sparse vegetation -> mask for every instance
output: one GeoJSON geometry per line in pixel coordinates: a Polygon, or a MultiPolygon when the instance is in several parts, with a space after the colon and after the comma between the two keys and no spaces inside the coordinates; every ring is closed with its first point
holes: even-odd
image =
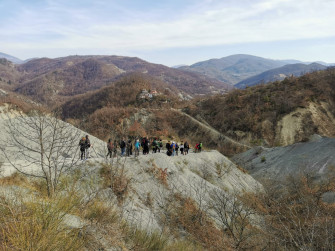
{"type": "MultiPolygon", "coordinates": [[[[225,95],[219,95],[194,101],[194,106],[189,106],[184,111],[195,117],[199,116],[220,132],[237,140],[245,140],[251,138],[249,143],[253,142],[257,145],[265,139],[269,145],[275,145],[276,131],[276,127],[277,123],[282,117],[300,107],[308,107],[310,102],[320,103],[325,102],[329,105],[330,113],[335,114],[334,100],[335,94],[335,85],[334,87],[335,71],[334,67],[326,70],[306,74],[300,77],[293,77],[287,78],[281,82],[275,82],[263,85],[248,88],[244,90],[235,90],[225,95]]],[[[303,129],[304,133],[296,139],[298,141],[303,140],[307,135],[311,135],[319,131],[310,119],[305,118],[306,125],[303,129]]],[[[334,136],[333,133],[327,136],[334,136]]]]}
{"type": "MultiPolygon", "coordinates": [[[[310,175],[305,175],[298,179],[290,178],[286,184],[269,184],[264,194],[234,194],[228,188],[212,189],[216,182],[221,178],[228,176],[231,169],[224,162],[198,168],[191,167],[200,177],[193,175],[197,179],[182,183],[174,182],[175,174],[157,166],[153,159],[146,162],[148,168],[137,173],[145,176],[162,191],[151,190],[147,186],[145,191],[135,191],[132,177],[126,171],[124,163],[119,159],[97,164],[92,161],[62,175],[50,176],[50,169],[65,170],[53,165],[63,157],[68,159],[67,150],[63,149],[55,155],[51,154],[46,158],[51,164],[45,166],[47,171],[43,171],[42,180],[22,175],[26,169],[9,177],[0,179],[1,188],[17,192],[13,195],[10,193],[0,198],[0,250],[104,250],[110,248],[129,250],[315,250],[333,250],[335,245],[335,204],[324,201],[323,195],[328,192],[335,192],[334,176],[329,174],[327,181],[310,175]],[[151,231],[139,227],[139,223],[132,224],[125,216],[124,211],[135,211],[134,208],[140,211],[135,217],[144,212],[150,212],[145,215],[159,225],[157,230],[151,231]],[[68,217],[77,219],[81,223],[79,227],[71,225],[68,217]],[[96,179],[92,180],[84,170],[84,165],[91,170],[96,179]],[[179,184],[188,184],[184,188],[179,184]],[[136,196],[140,199],[132,200],[136,196]]],[[[230,134],[237,139],[241,139],[251,132],[254,144],[260,144],[263,135],[260,131],[260,124],[264,119],[274,123],[288,112],[300,106],[305,106],[311,101],[315,102],[324,101],[334,102],[334,88],[329,82],[334,80],[334,69],[323,72],[311,74],[301,78],[288,78],[283,82],[248,89],[244,91],[235,91],[230,94],[201,101],[189,109],[190,115],[198,109],[204,109],[199,113],[222,132],[230,134]],[[223,112],[234,113],[231,118],[223,112]],[[289,95],[286,101],[280,95],[289,95]],[[244,107],[246,101],[250,106],[244,107]],[[290,91],[297,97],[291,96],[290,91]]],[[[137,103],[136,96],[130,93],[132,87],[141,87],[130,80],[129,88],[116,93],[130,96],[121,104],[128,107],[116,108],[116,104],[99,103],[102,107],[95,107],[93,103],[88,103],[87,121],[83,121],[79,115],[69,116],[74,122],[95,132],[100,136],[150,133],[157,135],[178,135],[178,139],[198,129],[196,122],[185,121],[182,129],[179,124],[188,116],[175,110],[169,110],[163,114],[158,100],[151,103],[157,110],[151,111],[149,122],[145,126],[136,120],[133,124],[125,119],[137,112],[136,105],[140,108],[146,107],[146,102],[137,103]]],[[[98,65],[88,61],[84,68],[92,68],[93,73],[84,73],[85,80],[93,79],[101,73],[98,65]]],[[[237,145],[219,145],[222,151],[233,153],[240,150],[237,145]]],[[[189,162],[185,159],[177,163],[178,167],[188,166],[189,162]]],[[[41,144],[42,134],[33,138],[34,142],[41,144]]],[[[70,112],[81,113],[81,108],[75,109],[70,112]]],[[[205,131],[198,130],[195,139],[205,131]]],[[[214,140],[206,144],[216,146],[214,140]]],[[[119,83],[125,84],[126,79],[120,79],[119,83]]],[[[255,153],[262,157],[261,149],[255,153]]],[[[142,164],[137,158],[133,163],[142,164]]],[[[270,161],[263,157],[260,162],[270,161]]]]}
{"type": "Polygon", "coordinates": [[[52,203],[58,201],[34,201],[36,202],[26,201],[21,197],[20,199],[20,194],[16,194],[16,200],[15,202],[4,197],[1,198],[0,207],[0,249],[5,250],[81,250],[85,244],[84,238],[79,234],[80,230],[76,229],[72,229],[64,224],[65,216],[67,215],[69,206],[67,203],[62,206],[58,202],[56,205],[52,203]]]}
{"type": "Polygon", "coordinates": [[[146,171],[153,174],[154,177],[162,184],[167,187],[168,187],[168,177],[167,168],[166,168],[163,170],[162,168],[158,167],[157,166],[154,162],[154,160],[149,161],[149,163],[150,165],[151,163],[151,167],[149,167],[146,171]]]}
{"type": "Polygon", "coordinates": [[[119,203],[122,203],[128,194],[131,186],[131,182],[132,178],[128,177],[123,164],[118,161],[115,163],[103,163],[101,164],[102,168],[100,170],[100,175],[103,179],[103,187],[106,188],[111,188],[113,192],[116,196],[118,200],[119,203]]]}

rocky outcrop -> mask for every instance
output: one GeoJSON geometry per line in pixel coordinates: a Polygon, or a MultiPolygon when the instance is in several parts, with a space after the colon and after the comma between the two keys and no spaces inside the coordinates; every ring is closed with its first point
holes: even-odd
{"type": "Polygon", "coordinates": [[[291,175],[297,176],[307,172],[319,177],[326,177],[330,171],[331,173],[335,165],[335,139],[314,135],[309,142],[304,142],[282,147],[269,148],[257,147],[243,153],[235,155],[232,160],[247,170],[252,176],[258,180],[267,179],[280,181],[291,175]]]}
{"type": "Polygon", "coordinates": [[[297,108],[296,110],[285,116],[277,123],[276,129],[276,133],[275,142],[280,145],[288,145],[292,144],[296,142],[303,141],[307,139],[312,135],[317,132],[319,134],[330,137],[335,135],[335,117],[330,111],[328,103],[322,102],[318,104],[310,102],[308,107],[304,108],[297,108]]]}

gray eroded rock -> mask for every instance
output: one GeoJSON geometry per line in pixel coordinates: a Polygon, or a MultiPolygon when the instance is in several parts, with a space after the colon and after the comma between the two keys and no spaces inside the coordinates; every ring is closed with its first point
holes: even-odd
{"type": "Polygon", "coordinates": [[[321,177],[325,175],[335,167],[335,138],[327,138],[316,135],[308,142],[304,142],[282,147],[269,148],[257,147],[243,153],[235,155],[232,159],[234,162],[240,165],[247,170],[254,178],[259,179],[265,178],[279,180],[291,175],[299,175],[305,172],[310,172],[321,177]]]}

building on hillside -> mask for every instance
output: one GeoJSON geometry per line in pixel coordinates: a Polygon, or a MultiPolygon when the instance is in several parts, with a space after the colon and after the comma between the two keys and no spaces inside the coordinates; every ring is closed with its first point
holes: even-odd
{"type": "Polygon", "coordinates": [[[155,89],[149,91],[145,89],[142,89],[141,93],[139,95],[139,99],[151,99],[155,96],[160,95],[160,93],[155,89]]]}
{"type": "Polygon", "coordinates": [[[152,89],[154,90],[151,90],[150,94],[152,94],[154,96],[160,95],[159,94],[156,89],[152,89]]]}

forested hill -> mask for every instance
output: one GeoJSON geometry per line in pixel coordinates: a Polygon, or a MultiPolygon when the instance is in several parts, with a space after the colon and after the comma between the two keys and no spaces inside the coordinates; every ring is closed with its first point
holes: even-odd
{"type": "Polygon", "coordinates": [[[330,68],[326,70],[306,74],[300,77],[291,77],[279,82],[279,81],[268,84],[248,88],[244,90],[235,90],[228,94],[205,98],[200,101],[195,101],[193,106],[189,106],[183,110],[194,116],[200,117],[222,133],[236,139],[256,144],[265,144],[270,146],[291,144],[303,140],[316,133],[326,136],[335,137],[335,68],[330,68]]]}

